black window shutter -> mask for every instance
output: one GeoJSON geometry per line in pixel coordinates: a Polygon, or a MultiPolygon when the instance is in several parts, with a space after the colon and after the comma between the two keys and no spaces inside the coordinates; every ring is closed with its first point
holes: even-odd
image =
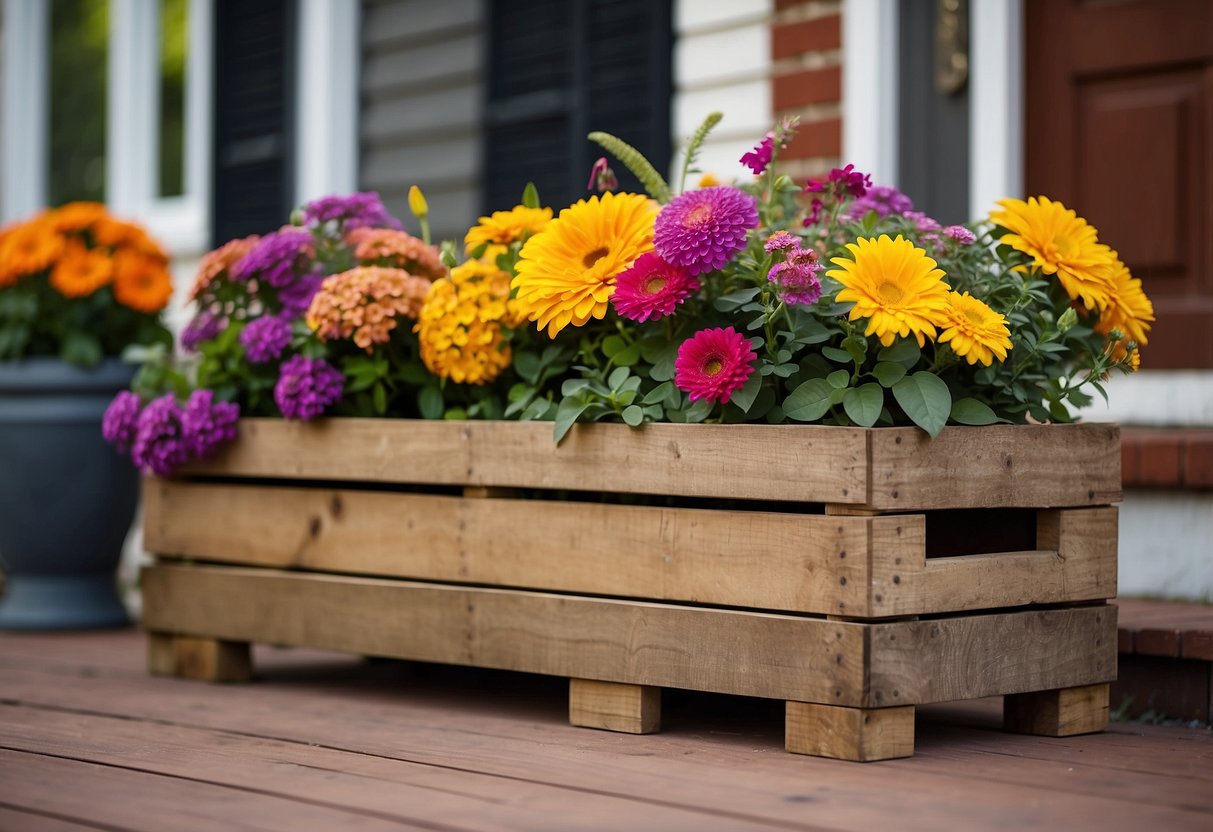
{"type": "MultiPolygon", "coordinates": [[[[503,210],[516,204],[527,181],[534,181],[544,203],[556,208],[587,196],[586,184],[592,162],[604,152],[584,137],[591,130],[607,130],[636,147],[663,173],[668,168],[671,154],[670,127],[672,16],[670,0],[496,0],[489,4],[484,182],[484,209],[503,210]]],[[[622,190],[639,191],[642,186],[620,165],[613,162],[622,190]]]]}
{"type": "Polygon", "coordinates": [[[212,236],[216,245],[233,238],[270,232],[286,222],[293,197],[293,115],[296,0],[219,0],[215,3],[214,40],[215,53],[212,236]]]}

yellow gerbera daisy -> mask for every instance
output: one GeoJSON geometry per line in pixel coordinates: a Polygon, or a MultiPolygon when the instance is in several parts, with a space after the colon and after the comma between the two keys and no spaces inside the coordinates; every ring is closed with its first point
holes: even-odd
{"type": "Polygon", "coordinates": [[[1006,360],[1008,350],[1012,348],[1005,317],[996,312],[983,302],[967,293],[952,292],[947,295],[948,303],[941,325],[944,329],[937,340],[941,343],[950,343],[953,351],[972,365],[979,361],[985,366],[990,366],[995,356],[1001,362],[1006,360]]]}
{"type": "Polygon", "coordinates": [[[1032,257],[1034,266],[1045,274],[1055,274],[1070,297],[1081,301],[1087,309],[1102,309],[1108,304],[1112,291],[1111,271],[1115,255],[1108,247],[1098,243],[1096,229],[1063,205],[1044,196],[1027,200],[1005,199],[998,203],[1003,209],[990,213],[991,221],[1011,232],[1001,237],[1000,241],[1032,257]]]}
{"type": "Polygon", "coordinates": [[[1126,265],[1117,258],[1111,270],[1112,291],[1108,302],[1094,328],[1098,332],[1106,335],[1113,329],[1120,329],[1127,339],[1142,345],[1148,343],[1146,334],[1155,318],[1153,305],[1142,289],[1142,280],[1132,277],[1126,265]]]}
{"type": "Polygon", "coordinates": [[[553,337],[569,324],[580,326],[592,318],[601,319],[607,312],[617,275],[643,254],[653,249],[655,205],[644,195],[608,192],[576,203],[565,209],[539,234],[530,238],[521,249],[513,283],[520,308],[529,320],[535,321],[553,337]]]}
{"type": "Polygon", "coordinates": [[[896,337],[914,334],[920,347],[925,343],[924,336],[936,337],[936,324],[942,323],[949,302],[947,298],[950,287],[943,281],[944,273],[925,251],[899,235],[893,240],[882,234],[878,239],[862,238],[846,246],[853,258],[834,258],[832,262],[841,268],[826,272],[846,287],[836,295],[839,302],[853,301],[855,305],[850,312],[850,320],[869,319],[865,335],[877,334],[882,345],[891,347],[896,337]]]}
{"type": "Polygon", "coordinates": [[[505,246],[523,239],[524,234],[537,235],[554,216],[550,208],[530,208],[520,205],[509,211],[497,211],[488,216],[480,217],[477,225],[470,228],[465,237],[466,250],[470,251],[482,244],[495,244],[505,246]]]}

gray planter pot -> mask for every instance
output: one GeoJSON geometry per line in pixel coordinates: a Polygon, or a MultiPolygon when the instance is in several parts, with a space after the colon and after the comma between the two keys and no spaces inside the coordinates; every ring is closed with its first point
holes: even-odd
{"type": "Polygon", "coordinates": [[[54,359],[32,359],[21,362],[0,362],[0,566],[5,578],[0,604],[0,629],[72,629],[122,626],[130,622],[116,589],[116,572],[125,538],[131,526],[138,498],[138,475],[131,463],[116,452],[101,436],[101,416],[115,394],[129,385],[135,367],[110,359],[88,371],[54,359]]]}

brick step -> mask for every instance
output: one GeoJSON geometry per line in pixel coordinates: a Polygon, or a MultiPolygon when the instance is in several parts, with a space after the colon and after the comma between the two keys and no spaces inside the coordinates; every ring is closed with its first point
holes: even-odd
{"type": "Polygon", "coordinates": [[[1133,719],[1149,713],[1170,718],[1213,722],[1213,605],[1120,598],[1118,631],[1119,675],[1111,690],[1111,709],[1133,719]]]}

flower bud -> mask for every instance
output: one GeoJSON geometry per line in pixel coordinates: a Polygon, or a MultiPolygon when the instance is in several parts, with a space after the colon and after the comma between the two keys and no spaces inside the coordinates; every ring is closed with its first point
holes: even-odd
{"type": "Polygon", "coordinates": [[[428,216],[428,204],[420,188],[416,185],[412,185],[409,190],[408,195],[408,202],[410,210],[419,220],[428,216]]]}
{"type": "Polygon", "coordinates": [[[617,190],[619,185],[616,175],[610,167],[606,158],[601,156],[593,165],[587,189],[591,191],[596,190],[600,193],[617,190]]]}
{"type": "Polygon", "coordinates": [[[1064,334],[1072,328],[1077,322],[1077,311],[1072,307],[1068,307],[1057,320],[1057,328],[1059,332],[1064,334]]]}

